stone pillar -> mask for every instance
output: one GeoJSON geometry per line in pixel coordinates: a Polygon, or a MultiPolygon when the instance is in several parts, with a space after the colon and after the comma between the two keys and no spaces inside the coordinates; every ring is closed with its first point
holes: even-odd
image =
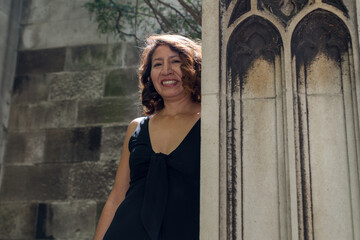
{"type": "Polygon", "coordinates": [[[1,183],[1,167],[3,162],[3,158],[5,145],[5,141],[7,133],[9,115],[11,92],[15,72],[17,53],[20,20],[21,14],[21,0],[6,0],[0,2],[0,36],[1,34],[0,43],[0,124],[1,122],[0,129],[0,185],[1,183]]]}
{"type": "Polygon", "coordinates": [[[360,239],[360,206],[359,161],[360,157],[359,116],[360,91],[358,22],[356,1],[304,0],[300,1],[240,0],[223,0],[215,5],[210,1],[203,1],[203,45],[204,57],[203,78],[202,149],[201,239],[360,239]]]}

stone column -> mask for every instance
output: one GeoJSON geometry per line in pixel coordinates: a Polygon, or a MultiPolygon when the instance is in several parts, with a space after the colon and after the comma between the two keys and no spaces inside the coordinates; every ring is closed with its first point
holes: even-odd
{"type": "Polygon", "coordinates": [[[360,239],[360,211],[359,156],[360,152],[359,121],[359,49],[357,7],[354,1],[303,0],[299,1],[285,0],[281,1],[259,0],[222,0],[217,4],[203,0],[203,44],[204,58],[203,77],[202,150],[201,239],[360,239]]]}
{"type": "Polygon", "coordinates": [[[202,63],[202,108],[201,131],[202,146],[201,153],[201,184],[200,225],[200,239],[218,239],[220,232],[219,226],[225,221],[220,221],[220,200],[225,192],[220,193],[224,188],[220,188],[220,157],[219,153],[221,142],[219,138],[220,116],[219,100],[220,95],[219,88],[219,50],[220,46],[219,41],[219,4],[214,4],[214,0],[203,0],[202,5],[203,22],[202,41],[203,54],[202,63]]]}
{"type": "Polygon", "coordinates": [[[5,0],[0,2],[0,36],[1,34],[0,43],[0,121],[1,125],[0,132],[0,185],[1,183],[1,164],[2,166],[4,152],[6,135],[8,126],[9,111],[10,105],[11,91],[15,72],[19,32],[19,28],[21,13],[21,0],[5,0]]]}

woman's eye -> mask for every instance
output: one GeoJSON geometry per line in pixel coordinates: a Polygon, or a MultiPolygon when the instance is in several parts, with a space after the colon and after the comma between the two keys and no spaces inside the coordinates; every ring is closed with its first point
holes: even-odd
{"type": "Polygon", "coordinates": [[[179,60],[173,60],[173,63],[181,63],[181,61],[179,60]]]}
{"type": "Polygon", "coordinates": [[[160,63],[156,63],[152,65],[154,66],[152,67],[157,67],[162,65],[160,63]]]}

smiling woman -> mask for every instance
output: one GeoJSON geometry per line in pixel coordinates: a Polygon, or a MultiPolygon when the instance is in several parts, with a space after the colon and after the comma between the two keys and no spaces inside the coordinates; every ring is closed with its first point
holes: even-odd
{"type": "Polygon", "coordinates": [[[94,239],[164,240],[199,240],[200,141],[200,107],[201,51],[200,45],[189,39],[178,35],[160,35],[149,37],[141,58],[139,76],[141,96],[145,117],[135,119],[129,125],[125,139],[123,150],[113,188],[102,212],[94,239]]]}
{"type": "Polygon", "coordinates": [[[148,38],[148,45],[143,52],[140,64],[140,87],[142,90],[142,103],[144,107],[144,112],[146,115],[150,115],[157,111],[161,110],[164,106],[163,99],[156,90],[151,80],[152,78],[151,74],[157,70],[161,70],[165,66],[152,66],[152,64],[162,64],[165,59],[153,61],[155,51],[159,47],[170,50],[173,53],[168,53],[174,57],[170,60],[176,61],[169,65],[175,67],[180,65],[182,78],[181,77],[182,85],[190,94],[192,101],[195,102],[200,103],[201,99],[201,46],[184,37],[177,35],[162,35],[158,36],[153,36],[148,38]],[[180,59],[180,64],[174,63],[180,59]]]}

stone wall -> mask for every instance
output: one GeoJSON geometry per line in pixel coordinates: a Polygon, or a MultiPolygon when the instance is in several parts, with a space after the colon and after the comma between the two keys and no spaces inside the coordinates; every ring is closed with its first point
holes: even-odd
{"type": "Polygon", "coordinates": [[[24,2],[16,73],[12,90],[9,125],[4,157],[4,165],[1,173],[2,181],[0,189],[0,239],[91,239],[102,207],[111,189],[121,150],[123,138],[128,124],[132,119],[140,115],[136,70],[138,62],[138,49],[132,42],[121,42],[111,37],[100,36],[96,31],[96,24],[90,20],[87,10],[83,8],[84,0],[69,1],[59,0],[50,1],[33,0],[24,2]]]}

